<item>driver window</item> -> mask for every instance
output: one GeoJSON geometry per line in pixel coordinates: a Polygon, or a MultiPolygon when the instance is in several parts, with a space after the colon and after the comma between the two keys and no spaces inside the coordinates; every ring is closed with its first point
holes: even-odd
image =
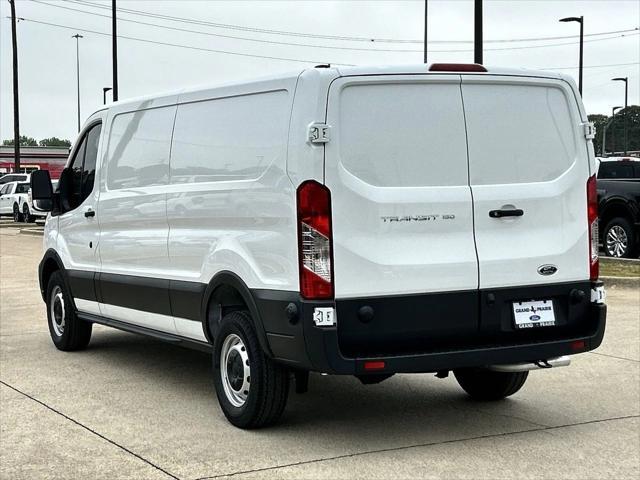
{"type": "Polygon", "coordinates": [[[98,124],[93,127],[85,134],[79,147],[69,168],[69,185],[67,190],[68,194],[68,204],[64,211],[72,210],[80,206],[93,190],[97,155],[101,129],[101,124],[98,124]]]}

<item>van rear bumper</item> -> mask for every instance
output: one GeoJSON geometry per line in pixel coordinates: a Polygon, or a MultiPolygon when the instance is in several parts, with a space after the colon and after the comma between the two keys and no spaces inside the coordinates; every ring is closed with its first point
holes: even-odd
{"type": "MultiPolygon", "coordinates": [[[[341,300],[334,302],[312,302],[303,300],[292,292],[262,291],[253,291],[274,359],[295,368],[334,374],[357,375],[371,373],[381,374],[434,372],[461,368],[525,362],[532,362],[589,351],[598,347],[603,339],[606,321],[606,305],[585,301],[578,318],[574,315],[571,321],[580,328],[555,330],[555,337],[553,327],[544,327],[544,334],[537,338],[530,335],[520,337],[516,334],[483,336],[479,327],[476,335],[465,334],[460,338],[430,345],[422,350],[386,352],[367,351],[359,356],[357,352],[345,353],[341,347],[340,328],[340,314],[337,315],[337,327],[316,327],[313,319],[314,309],[318,307],[335,307],[339,313],[341,300]],[[372,361],[384,363],[384,368],[369,371],[365,369],[365,364],[372,361]]],[[[375,302],[384,302],[385,298],[377,298],[375,302]]]]}

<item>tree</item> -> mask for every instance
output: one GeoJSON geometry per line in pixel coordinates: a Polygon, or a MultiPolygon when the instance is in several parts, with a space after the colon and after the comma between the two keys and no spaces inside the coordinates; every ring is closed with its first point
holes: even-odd
{"type": "Polygon", "coordinates": [[[39,145],[45,147],[71,147],[71,142],[66,139],[60,139],[56,137],[49,137],[51,138],[46,138],[39,141],[39,145]]]}
{"type": "MultiPolygon", "coordinates": [[[[38,146],[38,145],[37,141],[33,138],[22,135],[18,138],[20,138],[19,142],[20,146],[38,146]]],[[[15,140],[12,139],[8,140],[4,140],[3,143],[4,146],[10,146],[14,145],[14,141],[15,140]]]]}
{"type": "Polygon", "coordinates": [[[616,112],[614,120],[610,123],[611,117],[599,114],[588,115],[589,122],[593,122],[596,128],[596,136],[593,141],[596,154],[601,156],[602,152],[602,140],[605,125],[609,124],[607,131],[605,150],[610,156],[615,152],[620,156],[625,149],[624,141],[625,141],[624,133],[625,113],[628,131],[628,141],[627,152],[640,151],[640,106],[636,105],[631,105],[616,112]]]}

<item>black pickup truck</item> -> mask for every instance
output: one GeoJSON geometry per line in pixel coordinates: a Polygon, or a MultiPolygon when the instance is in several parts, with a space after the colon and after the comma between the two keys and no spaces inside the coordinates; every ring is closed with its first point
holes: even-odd
{"type": "Polygon", "coordinates": [[[600,236],[604,251],[607,256],[630,258],[636,258],[639,252],[640,240],[640,159],[629,158],[617,159],[610,158],[601,160],[597,176],[597,188],[599,208],[599,226],[600,236]]]}

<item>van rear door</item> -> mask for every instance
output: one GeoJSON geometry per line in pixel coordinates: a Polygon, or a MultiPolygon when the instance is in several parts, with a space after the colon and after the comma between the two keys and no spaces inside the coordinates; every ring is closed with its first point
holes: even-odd
{"type": "Polygon", "coordinates": [[[342,76],[333,82],[329,92],[326,122],[331,126],[331,139],[325,146],[325,182],[331,191],[333,232],[335,292],[340,346],[344,354],[363,355],[381,351],[396,352],[405,349],[425,348],[427,344],[476,332],[478,327],[478,268],[474,242],[472,201],[468,178],[465,126],[459,75],[342,76]],[[372,307],[373,319],[364,319],[357,314],[364,307],[372,307]]]}
{"type": "Polygon", "coordinates": [[[467,129],[470,181],[474,202],[475,235],[479,262],[479,289],[545,284],[589,280],[589,238],[587,226],[587,181],[590,175],[587,145],[575,96],[567,82],[554,79],[481,75],[462,75],[462,92],[467,129]]]}

